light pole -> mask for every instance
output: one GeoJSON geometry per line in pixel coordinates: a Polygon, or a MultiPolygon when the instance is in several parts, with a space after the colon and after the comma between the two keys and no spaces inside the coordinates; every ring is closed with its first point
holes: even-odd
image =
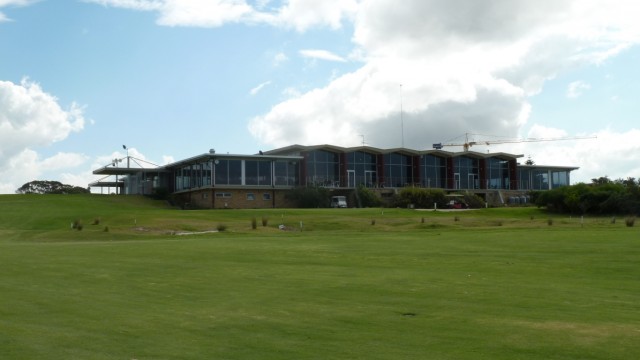
{"type": "Polygon", "coordinates": [[[131,167],[130,166],[129,156],[128,149],[126,145],[122,145],[123,149],[125,149],[127,154],[127,168],[131,167]]]}

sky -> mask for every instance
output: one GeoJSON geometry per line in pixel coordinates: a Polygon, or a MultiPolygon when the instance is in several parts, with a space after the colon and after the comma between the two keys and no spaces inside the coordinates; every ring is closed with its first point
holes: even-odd
{"type": "MultiPolygon", "coordinates": [[[[612,178],[640,177],[640,4],[637,0],[403,0],[111,0],[0,0],[0,193],[10,193],[31,180],[52,180],[83,187],[99,178],[92,171],[128,154],[153,164],[165,164],[215,150],[219,153],[251,154],[293,144],[310,145],[367,146],[429,150],[434,143],[461,144],[468,140],[493,144],[472,146],[471,151],[518,153],[540,165],[573,166],[581,168],[572,173],[572,184],[604,176],[612,178]],[[508,144],[505,139],[573,139],[508,144]]],[[[447,146],[445,150],[462,152],[461,146],[447,146]]]]}

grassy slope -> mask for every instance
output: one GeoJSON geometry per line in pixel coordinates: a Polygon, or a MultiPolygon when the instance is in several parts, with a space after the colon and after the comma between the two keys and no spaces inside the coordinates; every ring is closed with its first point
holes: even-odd
{"type": "Polygon", "coordinates": [[[97,359],[184,359],[191,358],[264,359],[301,358],[386,359],[395,358],[482,359],[546,358],[551,359],[627,359],[640,352],[639,229],[609,224],[608,219],[587,219],[582,226],[579,219],[556,218],[552,227],[537,209],[494,209],[457,214],[378,209],[235,211],[177,211],[144,199],[107,196],[0,196],[0,358],[97,359]],[[219,222],[228,225],[230,232],[187,236],[167,235],[171,231],[214,229],[219,222]],[[86,224],[82,232],[69,230],[69,223],[78,218],[86,224]],[[301,220],[304,231],[277,231],[279,222],[297,229],[301,220]],[[257,217],[259,228],[251,230],[250,218],[257,217]],[[262,215],[269,218],[269,227],[260,227],[262,215]],[[89,225],[98,216],[101,225],[89,225]]]}

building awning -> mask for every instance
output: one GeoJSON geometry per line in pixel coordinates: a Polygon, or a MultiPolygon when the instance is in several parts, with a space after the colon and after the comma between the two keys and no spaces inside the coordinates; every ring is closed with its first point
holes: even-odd
{"type": "Polygon", "coordinates": [[[99,175],[130,175],[142,172],[145,173],[152,173],[167,172],[167,170],[163,168],[132,168],[108,166],[104,166],[104,167],[94,170],[92,174],[99,175]]]}

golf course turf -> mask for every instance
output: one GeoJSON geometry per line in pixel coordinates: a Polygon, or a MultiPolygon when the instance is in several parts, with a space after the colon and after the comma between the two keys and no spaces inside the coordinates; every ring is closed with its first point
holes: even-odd
{"type": "Polygon", "coordinates": [[[623,219],[552,216],[537,208],[502,208],[455,212],[396,209],[176,210],[165,203],[139,197],[87,195],[1,195],[0,208],[0,359],[636,359],[640,354],[640,227],[626,227],[623,219]]]}

